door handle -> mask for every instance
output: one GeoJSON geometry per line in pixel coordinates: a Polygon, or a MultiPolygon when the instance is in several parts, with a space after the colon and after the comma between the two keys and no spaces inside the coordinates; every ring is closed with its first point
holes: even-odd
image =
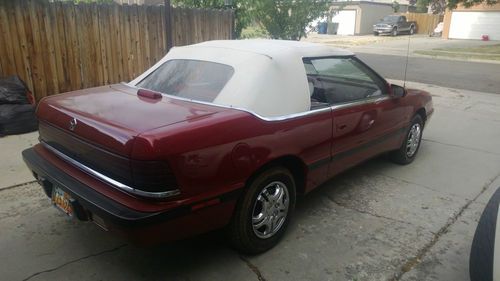
{"type": "Polygon", "coordinates": [[[369,128],[375,123],[375,119],[374,121],[373,119],[369,121],[368,124],[367,128],[369,128]]]}

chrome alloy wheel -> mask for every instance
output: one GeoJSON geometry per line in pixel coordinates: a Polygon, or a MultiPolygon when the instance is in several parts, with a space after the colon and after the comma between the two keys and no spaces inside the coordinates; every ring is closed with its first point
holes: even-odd
{"type": "Polygon", "coordinates": [[[287,217],[289,208],[290,200],[288,190],[283,182],[275,181],[267,185],[258,195],[252,211],[252,222],[253,230],[256,236],[262,239],[268,238],[276,234],[282,227],[287,217]]]}
{"type": "Polygon", "coordinates": [[[421,135],[421,128],[420,124],[416,123],[417,124],[413,124],[408,135],[406,149],[406,153],[408,157],[412,157],[416,152],[419,146],[419,143],[421,139],[420,137],[421,135]]]}

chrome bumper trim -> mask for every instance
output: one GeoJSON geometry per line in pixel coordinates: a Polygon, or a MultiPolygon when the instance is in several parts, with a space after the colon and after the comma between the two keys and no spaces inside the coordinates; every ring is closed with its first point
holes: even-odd
{"type": "Polygon", "coordinates": [[[181,194],[179,189],[163,192],[148,192],[140,190],[134,188],[119,182],[90,168],[68,156],[51,146],[45,142],[41,141],[41,144],[47,149],[52,152],[60,158],[71,164],[90,175],[95,177],[100,180],[118,189],[118,190],[127,192],[136,195],[144,197],[162,199],[163,199],[181,194]]]}

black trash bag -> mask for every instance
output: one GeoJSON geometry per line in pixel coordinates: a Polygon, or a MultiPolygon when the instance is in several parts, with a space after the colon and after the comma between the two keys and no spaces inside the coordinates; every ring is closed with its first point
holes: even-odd
{"type": "Polygon", "coordinates": [[[36,131],[38,128],[38,122],[35,113],[35,106],[28,104],[23,104],[19,105],[15,104],[0,104],[0,136],[28,133],[29,132],[36,131]]]}
{"type": "Polygon", "coordinates": [[[31,93],[24,82],[17,76],[8,76],[10,77],[0,78],[0,105],[5,104],[33,104],[34,102],[33,97],[31,93]]]}

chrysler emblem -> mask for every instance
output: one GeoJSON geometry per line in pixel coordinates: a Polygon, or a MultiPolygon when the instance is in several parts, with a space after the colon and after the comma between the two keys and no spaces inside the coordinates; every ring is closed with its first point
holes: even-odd
{"type": "Polygon", "coordinates": [[[77,125],[77,120],[74,118],[72,118],[69,123],[69,129],[70,131],[74,131],[74,130],[77,125]]]}

